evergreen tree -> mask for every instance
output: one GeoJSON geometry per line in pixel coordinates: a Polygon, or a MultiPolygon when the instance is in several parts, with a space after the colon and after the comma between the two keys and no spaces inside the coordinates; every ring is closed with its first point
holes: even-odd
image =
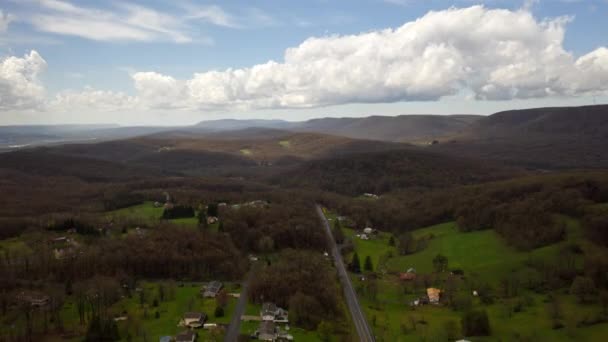
{"type": "Polygon", "coordinates": [[[216,203],[212,203],[207,206],[207,216],[211,216],[216,217],[218,216],[219,209],[218,211],[218,204],[216,203]]]}
{"type": "Polygon", "coordinates": [[[352,260],[350,266],[351,271],[355,273],[360,273],[361,271],[360,261],[357,253],[356,251],[353,255],[352,260]]]}
{"type": "Polygon", "coordinates": [[[391,235],[390,239],[389,240],[389,246],[393,247],[394,245],[395,247],[395,241],[394,236],[391,235]]]}
{"type": "Polygon", "coordinates": [[[446,271],[448,268],[448,259],[447,257],[440,254],[438,254],[433,260],[433,266],[435,270],[437,273],[446,271]]]}
{"type": "Polygon", "coordinates": [[[336,219],[334,224],[333,231],[332,231],[334,239],[337,244],[342,244],[344,241],[344,235],[340,221],[336,219]]]}
{"type": "Polygon", "coordinates": [[[373,271],[373,265],[370,255],[366,256],[364,263],[364,270],[369,272],[373,271]]]}

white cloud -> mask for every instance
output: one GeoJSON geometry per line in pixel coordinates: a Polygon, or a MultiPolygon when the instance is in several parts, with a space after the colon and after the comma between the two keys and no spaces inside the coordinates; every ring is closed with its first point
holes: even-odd
{"type": "MultiPolygon", "coordinates": [[[[193,41],[188,29],[182,23],[182,19],[143,6],[131,4],[125,2],[115,3],[113,10],[109,10],[87,7],[80,7],[66,1],[54,0],[37,0],[38,9],[23,18],[40,31],[58,34],[76,36],[87,39],[102,41],[170,41],[178,43],[185,43],[193,41]]],[[[207,42],[209,38],[202,38],[202,42],[207,42]]]]}
{"type": "MultiPolygon", "coordinates": [[[[608,94],[608,48],[603,47],[577,58],[563,47],[566,28],[570,18],[538,19],[524,9],[514,11],[474,7],[431,12],[415,21],[409,22],[397,28],[368,32],[355,35],[317,37],[309,38],[297,46],[286,50],[282,62],[271,61],[245,68],[198,72],[188,79],[180,79],[154,72],[131,72],[136,93],[132,96],[120,93],[90,89],[60,93],[49,105],[54,108],[72,109],[77,107],[108,110],[130,109],[151,110],[157,109],[214,110],[291,108],[309,108],[354,103],[386,103],[402,101],[431,101],[467,93],[477,100],[500,100],[566,97],[593,94],[608,94]]],[[[1,93],[28,94],[18,90],[30,84],[32,98],[39,98],[43,90],[36,78],[40,66],[17,81],[5,77],[1,93]]],[[[33,65],[46,65],[36,52],[32,52],[28,58],[42,61],[33,65]]],[[[5,108],[25,101],[3,100],[5,108]]],[[[12,75],[21,75],[25,72],[8,72],[12,75]]],[[[163,21],[159,18],[145,22],[163,21]]]]}
{"type": "Polygon", "coordinates": [[[197,7],[191,6],[187,6],[188,11],[189,9],[190,14],[185,17],[188,19],[193,19],[205,21],[213,24],[219,26],[234,28],[240,27],[235,18],[231,15],[226,12],[220,7],[216,5],[211,5],[207,6],[197,7]]]}
{"type": "Polygon", "coordinates": [[[44,59],[35,51],[32,51],[21,58],[13,56],[0,60],[0,111],[4,111],[16,109],[32,109],[40,106],[43,102],[45,98],[45,90],[37,76],[45,69],[47,65],[44,59]]]}
{"type": "Polygon", "coordinates": [[[120,92],[107,91],[95,89],[87,86],[84,90],[77,91],[71,90],[62,91],[46,104],[48,110],[59,112],[104,112],[119,111],[137,108],[138,100],[136,97],[130,96],[120,92]]]}
{"type": "MultiPolygon", "coordinates": [[[[477,99],[496,100],[538,98],[550,96],[574,96],[590,92],[605,91],[606,83],[601,81],[608,71],[605,49],[600,49],[578,59],[564,49],[563,43],[566,26],[571,19],[562,17],[548,20],[537,20],[528,10],[511,11],[474,6],[469,8],[431,12],[419,19],[397,28],[352,35],[309,38],[298,46],[286,50],[283,63],[273,61],[247,68],[197,73],[190,79],[182,82],[171,80],[180,90],[173,102],[192,108],[300,108],[352,103],[373,103],[403,101],[435,100],[465,91],[472,92],[477,99]]],[[[166,83],[151,80],[137,89],[141,92],[166,93],[152,89],[166,87],[166,83]]]]}

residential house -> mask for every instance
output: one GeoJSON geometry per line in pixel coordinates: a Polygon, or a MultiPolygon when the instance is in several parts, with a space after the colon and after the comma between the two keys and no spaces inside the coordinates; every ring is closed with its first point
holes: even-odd
{"type": "Polygon", "coordinates": [[[441,291],[440,289],[432,288],[428,288],[427,291],[427,295],[430,303],[433,304],[439,304],[440,299],[441,291]]]}
{"type": "Polygon", "coordinates": [[[218,218],[214,216],[208,216],[207,219],[207,224],[213,224],[217,222],[218,222],[218,218]]]}
{"type": "Polygon", "coordinates": [[[159,342],[173,342],[174,340],[172,336],[163,336],[159,338],[159,342]]]}
{"type": "Polygon", "coordinates": [[[204,298],[215,298],[218,293],[222,289],[223,285],[221,282],[217,281],[210,281],[204,288],[202,292],[204,298]]]}
{"type": "Polygon", "coordinates": [[[269,321],[277,323],[288,323],[288,311],[284,310],[273,303],[267,302],[262,304],[262,309],[260,314],[262,321],[269,321]]]}
{"type": "Polygon", "coordinates": [[[364,234],[369,235],[371,235],[374,231],[374,229],[370,227],[367,227],[363,229],[364,234]]]}
{"type": "Polygon", "coordinates": [[[199,312],[189,312],[185,313],[180,323],[181,326],[185,326],[191,328],[198,328],[202,327],[207,319],[207,318],[206,314],[199,312]]]}
{"type": "Polygon", "coordinates": [[[196,341],[197,334],[196,333],[196,332],[188,330],[180,333],[177,336],[176,334],[175,342],[192,342],[196,341]]]}

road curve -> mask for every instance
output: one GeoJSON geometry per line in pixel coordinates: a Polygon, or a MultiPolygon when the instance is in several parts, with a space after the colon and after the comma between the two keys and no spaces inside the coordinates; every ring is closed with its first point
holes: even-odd
{"type": "Polygon", "coordinates": [[[331,245],[331,254],[334,260],[347,304],[360,341],[365,342],[372,342],[376,340],[362,310],[348,274],[346,270],[340,253],[334,239],[328,222],[320,206],[316,204],[316,210],[321,220],[331,245]]]}

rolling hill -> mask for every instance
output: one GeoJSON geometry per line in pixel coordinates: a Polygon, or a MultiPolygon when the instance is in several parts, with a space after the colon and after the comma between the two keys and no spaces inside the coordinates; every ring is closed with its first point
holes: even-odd
{"type": "Polygon", "coordinates": [[[501,112],[481,119],[472,124],[467,130],[452,138],[443,140],[441,144],[431,147],[437,151],[453,155],[457,155],[501,161],[506,163],[541,169],[588,168],[608,168],[608,155],[605,151],[608,144],[608,105],[598,105],[598,106],[542,108],[501,112]]]}

